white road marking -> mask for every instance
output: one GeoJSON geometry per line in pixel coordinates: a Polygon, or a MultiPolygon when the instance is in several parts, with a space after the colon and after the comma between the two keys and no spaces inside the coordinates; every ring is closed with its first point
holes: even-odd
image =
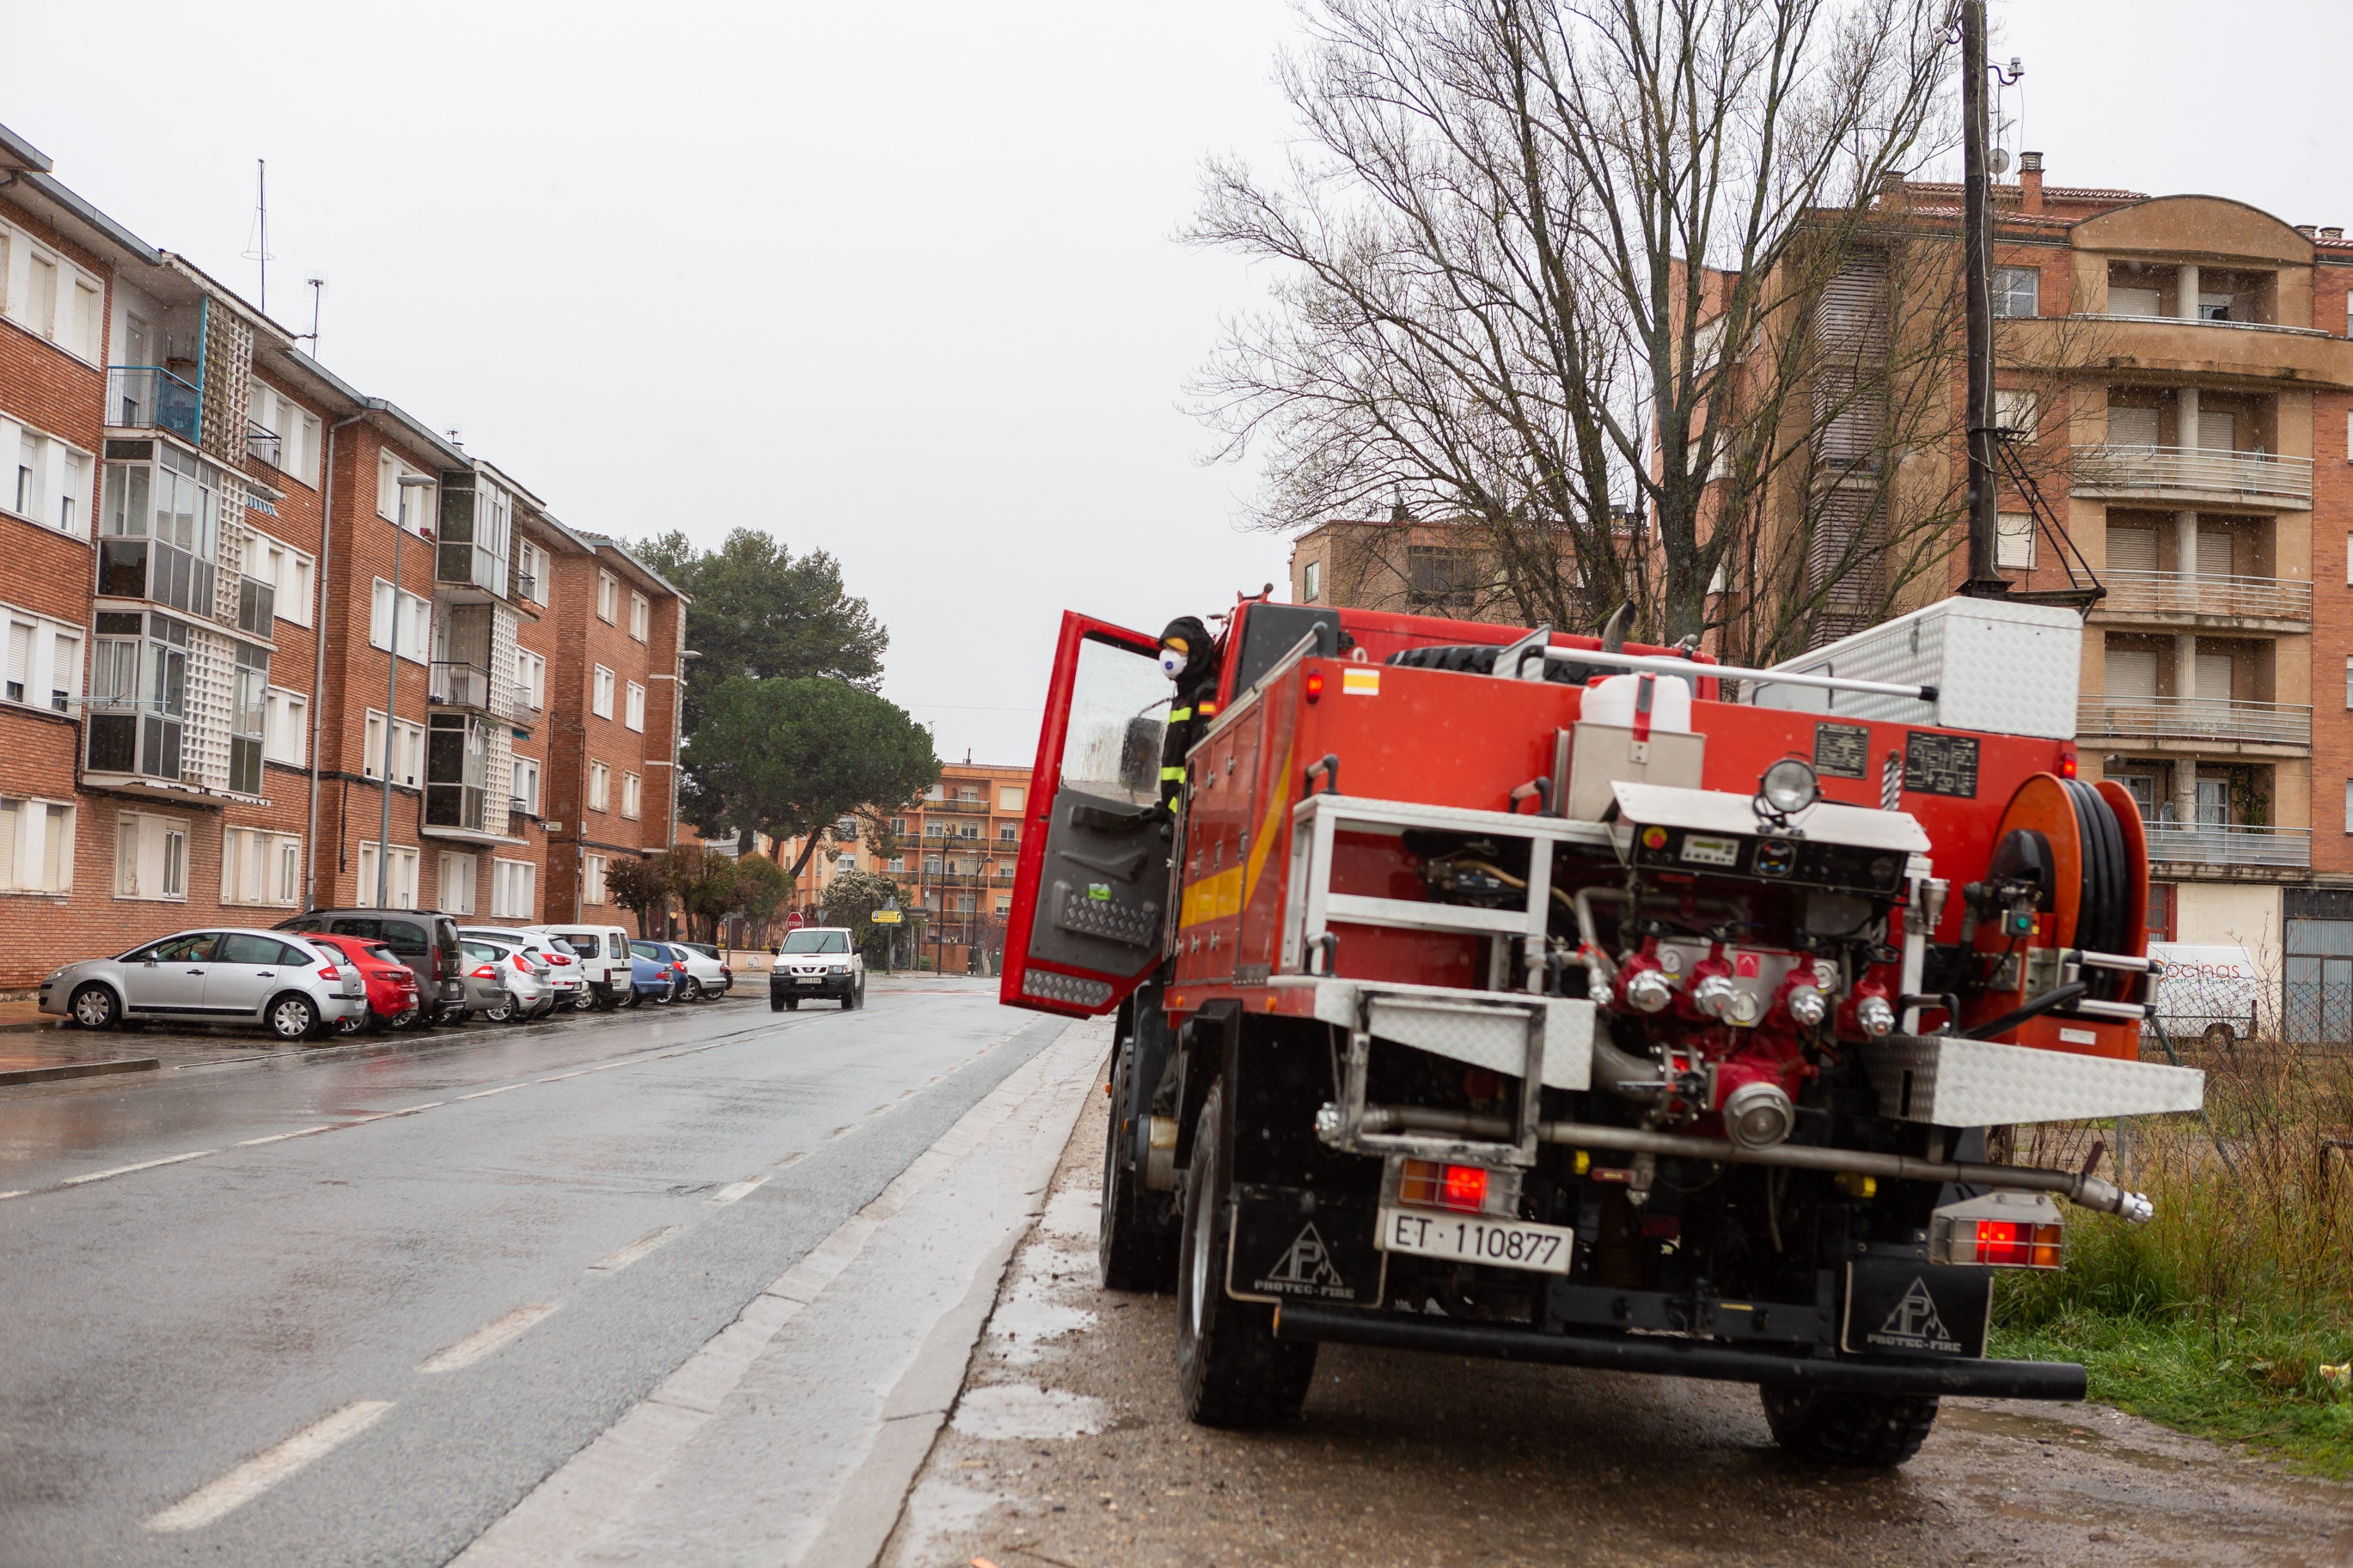
{"type": "Polygon", "coordinates": [[[0,1200],[4,1200],[28,1194],[29,1190],[15,1190],[6,1192],[0,1192],[0,1200]]]}
{"type": "Polygon", "coordinates": [[[217,1152],[215,1149],[189,1152],[117,1167],[68,1178],[58,1184],[59,1187],[68,1187],[103,1180],[127,1173],[194,1160],[217,1152]]]}
{"type": "Polygon", "coordinates": [[[714,1205],[732,1204],[747,1195],[768,1180],[767,1174],[764,1173],[729,1185],[721,1189],[708,1200],[714,1205]]]}
{"type": "Polygon", "coordinates": [[[427,1358],[417,1370],[422,1373],[438,1373],[459,1369],[484,1357],[558,1310],[555,1303],[538,1303],[521,1308],[427,1358]]]}
{"type": "Polygon", "coordinates": [[[324,1132],[343,1124],[322,1124],[293,1131],[241,1141],[235,1146],[241,1147],[259,1146],[324,1132]]]}
{"type": "Polygon", "coordinates": [[[459,1096],[458,1100],[468,1100],[502,1093],[526,1087],[524,1083],[517,1082],[459,1096]]]}
{"type": "Polygon", "coordinates": [[[618,1271],[642,1258],[680,1232],[681,1226],[669,1226],[651,1232],[589,1267],[592,1270],[618,1271]]]}
{"type": "Polygon", "coordinates": [[[400,1109],[387,1114],[391,1116],[402,1116],[417,1113],[427,1110],[438,1108],[447,1102],[432,1101],[400,1109]]]}
{"type": "Polygon", "coordinates": [[[209,1525],[364,1430],[393,1405],[391,1401],[360,1400],[348,1405],[148,1519],[144,1527],[152,1531],[167,1532],[195,1530],[209,1525]]]}
{"type": "Polygon", "coordinates": [[[807,1151],[796,1151],[776,1162],[776,1166],[779,1169],[789,1166],[806,1158],[807,1154],[807,1151]]]}
{"type": "Polygon", "coordinates": [[[574,1077],[582,1076],[590,1069],[585,1068],[543,1078],[535,1081],[542,1083],[549,1083],[562,1080],[574,1077]]]}

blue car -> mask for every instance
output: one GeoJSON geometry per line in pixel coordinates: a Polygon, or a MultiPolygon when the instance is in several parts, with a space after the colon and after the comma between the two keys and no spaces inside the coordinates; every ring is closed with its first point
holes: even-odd
{"type": "Polygon", "coordinates": [[[653,948],[656,944],[632,942],[631,947],[632,990],[623,1005],[634,1007],[649,1001],[666,1006],[674,1000],[682,984],[683,974],[673,962],[643,950],[653,948]]]}

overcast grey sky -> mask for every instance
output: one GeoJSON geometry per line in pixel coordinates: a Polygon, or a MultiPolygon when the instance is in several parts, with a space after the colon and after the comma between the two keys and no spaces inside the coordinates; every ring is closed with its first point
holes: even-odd
{"type": "MultiPolygon", "coordinates": [[[[677,527],[706,543],[744,524],[834,552],[893,635],[886,691],[934,726],[943,758],[1028,762],[1055,617],[1071,605],[1149,629],[1284,577],[1285,545],[1237,528],[1254,475],[1197,464],[1207,433],[1181,410],[1182,381],[1214,344],[1219,315],[1252,306],[1265,278],[1174,244],[1208,152],[1277,159],[1290,129],[1269,77],[1294,16],[1280,0],[1196,0],[1183,6],[1022,0],[1001,5],[438,4],[340,12],[312,4],[121,0],[97,37],[79,7],[10,5],[11,68],[0,118],[54,158],[58,176],[149,241],[181,252],[250,296],[254,159],[270,163],[272,315],[308,327],[307,274],[326,273],[322,358],[350,381],[462,437],[581,527],[633,538],[677,527]]],[[[2021,145],[2046,153],[2051,183],[2232,195],[2295,223],[2353,223],[2337,148],[2323,149],[2353,36],[2353,6],[2253,0],[2227,13],[2168,0],[1993,0],[1998,54],[2026,60],[2021,145]]]]}

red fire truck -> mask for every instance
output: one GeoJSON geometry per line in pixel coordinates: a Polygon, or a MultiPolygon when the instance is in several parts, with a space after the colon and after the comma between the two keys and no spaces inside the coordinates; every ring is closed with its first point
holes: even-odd
{"type": "Polygon", "coordinates": [[[1994,1268],[2057,1268],[2065,1252],[2061,1200],[2142,1221],[2149,1204],[2090,1173],[1986,1163],[1989,1127],[2198,1109],[2202,1076],[2138,1058],[2152,969],[2145,954],[2147,847],[2128,793],[2080,779],[2073,733],[2081,624],[2073,611],[1985,600],[1949,600],[1770,670],[1732,670],[1683,652],[1563,634],[1250,599],[1224,618],[1216,715],[1193,743],[1173,817],[1157,793],[1169,686],[1153,637],[1071,614],[1062,621],[1006,944],[1004,1001],[1075,1017],[1116,1012],[1100,1240],[1106,1285],[1178,1292],[1177,1376],[1193,1419],[1256,1426],[1299,1414],[1324,1341],[1754,1383],[1782,1444],[1834,1462],[1900,1464],[1919,1447],[1943,1394],[2081,1398],[2081,1367],[1984,1359],[1994,1268]]]}

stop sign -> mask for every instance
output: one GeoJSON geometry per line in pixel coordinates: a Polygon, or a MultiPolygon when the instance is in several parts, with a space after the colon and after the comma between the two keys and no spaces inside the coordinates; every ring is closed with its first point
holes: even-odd
{"type": "Polygon", "coordinates": [[[788,913],[786,924],[788,929],[800,929],[805,923],[803,916],[799,910],[793,910],[788,913]]]}

